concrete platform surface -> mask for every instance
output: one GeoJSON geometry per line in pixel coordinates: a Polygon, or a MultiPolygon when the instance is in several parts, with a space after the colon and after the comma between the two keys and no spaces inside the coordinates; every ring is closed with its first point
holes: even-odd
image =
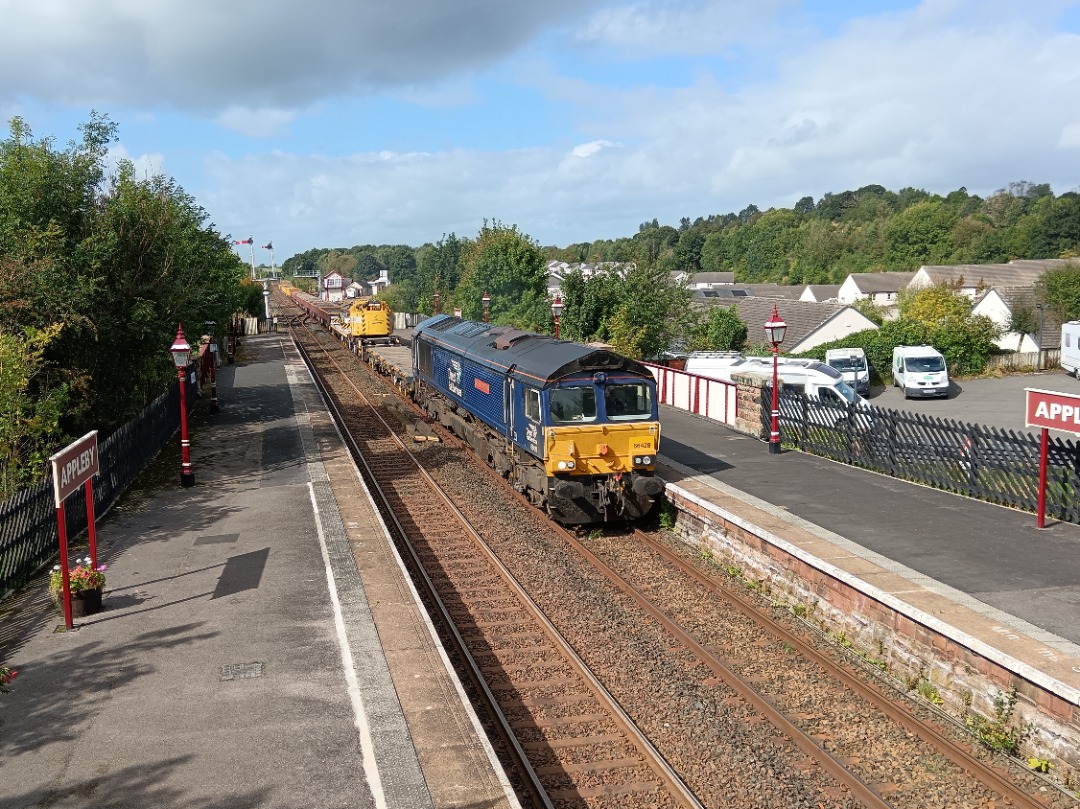
{"type": "Polygon", "coordinates": [[[161,458],[148,472],[160,478],[156,485],[144,477],[98,525],[99,561],[108,564],[103,610],[63,632],[63,618],[48,601],[44,582],[3,606],[6,622],[18,622],[26,630],[6,640],[0,659],[20,672],[11,693],[0,696],[0,807],[289,807],[508,807],[517,806],[422,610],[309,376],[285,337],[272,334],[246,338],[236,365],[222,367],[218,376],[219,414],[197,414],[192,425],[192,454],[197,484],[188,490],[178,486],[179,466],[163,471],[161,458]]]}

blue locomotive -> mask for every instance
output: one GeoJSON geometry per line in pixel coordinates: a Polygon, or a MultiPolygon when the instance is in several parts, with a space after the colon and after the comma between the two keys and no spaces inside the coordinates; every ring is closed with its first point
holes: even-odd
{"type": "Polygon", "coordinates": [[[635,520],[649,513],[663,492],[663,481],[653,475],[660,434],[655,382],[645,365],[604,348],[591,347],[507,327],[436,314],[416,327],[413,340],[413,397],[423,408],[469,443],[473,450],[559,523],[570,525],[635,520]]]}

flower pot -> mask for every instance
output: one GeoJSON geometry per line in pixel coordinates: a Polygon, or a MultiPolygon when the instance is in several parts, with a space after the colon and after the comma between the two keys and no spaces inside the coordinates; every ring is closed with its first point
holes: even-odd
{"type": "Polygon", "coordinates": [[[83,617],[94,614],[100,611],[102,602],[102,591],[99,587],[94,589],[86,589],[76,593],[72,593],[71,603],[72,607],[72,617],[83,617]]]}

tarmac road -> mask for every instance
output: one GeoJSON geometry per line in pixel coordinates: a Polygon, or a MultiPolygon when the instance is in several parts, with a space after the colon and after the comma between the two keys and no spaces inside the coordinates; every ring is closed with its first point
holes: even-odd
{"type": "MultiPolygon", "coordinates": [[[[1039,432],[1038,428],[1025,429],[1025,389],[1030,388],[1080,395],[1080,382],[1058,368],[1042,372],[1011,375],[999,378],[954,379],[947,399],[905,399],[901,391],[893,387],[873,387],[869,400],[876,407],[920,413],[938,418],[985,425],[1016,431],[1039,432]]],[[[1051,435],[1061,437],[1076,437],[1067,432],[1052,430],[1051,435]]]]}

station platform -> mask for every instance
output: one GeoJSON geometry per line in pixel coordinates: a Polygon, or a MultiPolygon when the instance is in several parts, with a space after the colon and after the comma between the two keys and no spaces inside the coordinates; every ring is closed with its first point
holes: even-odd
{"type": "Polygon", "coordinates": [[[210,416],[198,406],[190,428],[196,486],[179,487],[179,451],[167,449],[108,514],[98,517],[98,561],[108,565],[103,609],[65,630],[63,615],[49,602],[45,580],[4,604],[3,662],[19,671],[11,693],[0,695],[0,807],[83,807],[358,807],[517,807],[517,802],[442,651],[370,500],[301,360],[285,335],[246,337],[236,365],[222,367],[218,375],[219,413],[210,416]]]}
{"type": "Polygon", "coordinates": [[[796,558],[935,630],[1046,690],[1047,710],[1076,725],[1080,717],[1080,525],[1051,521],[1039,530],[1036,516],[862,470],[794,450],[770,455],[767,444],[720,424],[662,405],[662,432],[658,471],[668,484],[687,491],[736,524],[749,526],[756,536],[768,536],[796,558]]]}

